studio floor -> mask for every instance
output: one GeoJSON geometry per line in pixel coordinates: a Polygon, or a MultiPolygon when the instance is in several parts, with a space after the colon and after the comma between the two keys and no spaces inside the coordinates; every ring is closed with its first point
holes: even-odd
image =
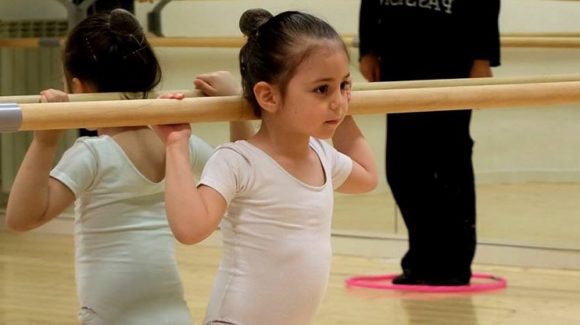
{"type": "MultiPolygon", "coordinates": [[[[345,288],[344,281],[347,277],[362,274],[392,273],[398,271],[398,261],[347,255],[335,255],[327,293],[314,323],[322,325],[353,324],[378,325],[390,324],[493,325],[580,324],[580,271],[481,265],[474,265],[474,271],[494,274],[506,278],[509,284],[506,289],[491,292],[474,294],[441,294],[407,293],[345,288]]],[[[4,231],[0,233],[0,324],[12,325],[29,324],[77,324],[75,317],[78,305],[74,289],[73,246],[72,236],[34,232],[19,234],[4,231]]],[[[210,245],[183,246],[177,245],[177,254],[188,303],[197,324],[201,322],[214,275],[220,255],[220,248],[210,245]]]]}

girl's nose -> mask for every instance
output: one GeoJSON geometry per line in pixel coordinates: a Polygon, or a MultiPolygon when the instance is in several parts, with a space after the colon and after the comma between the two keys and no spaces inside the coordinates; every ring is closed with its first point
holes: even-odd
{"type": "Polygon", "coordinates": [[[332,99],[331,103],[331,107],[334,111],[335,110],[343,106],[348,102],[349,98],[349,92],[346,91],[342,89],[340,89],[340,90],[336,92],[332,99]]]}

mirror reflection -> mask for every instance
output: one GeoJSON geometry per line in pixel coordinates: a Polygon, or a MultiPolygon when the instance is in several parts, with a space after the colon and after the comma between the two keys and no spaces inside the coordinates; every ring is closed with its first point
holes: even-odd
{"type": "MultiPolygon", "coordinates": [[[[578,142],[576,122],[579,114],[572,103],[557,106],[528,108],[524,107],[474,111],[470,128],[474,142],[473,161],[476,185],[478,238],[482,242],[510,242],[520,245],[574,249],[578,247],[579,234],[575,227],[564,227],[572,222],[576,210],[580,176],[580,157],[577,152],[578,142]]],[[[576,45],[562,46],[545,45],[536,46],[514,45],[536,37],[554,41],[577,36],[578,27],[573,20],[561,19],[554,21],[548,16],[578,10],[574,3],[538,2],[526,8],[529,23],[517,19],[521,1],[503,1],[499,20],[502,39],[501,66],[492,68],[495,77],[558,75],[576,72],[579,50],[576,45]],[[555,12],[548,14],[545,9],[549,7],[555,12]],[[543,25],[530,22],[542,21],[543,25]]],[[[381,185],[372,193],[354,196],[337,195],[333,228],[336,233],[355,236],[406,236],[407,232],[399,210],[394,201],[385,177],[385,121],[382,115],[362,115],[356,117],[373,149],[380,172],[381,185]]],[[[58,62],[59,48],[38,48],[4,47],[0,49],[2,63],[2,96],[33,94],[44,88],[60,86],[62,73],[58,62]]],[[[237,50],[228,48],[182,48],[162,47],[158,49],[165,76],[160,89],[183,89],[191,86],[191,76],[205,71],[228,70],[237,74],[237,50]],[[184,64],[191,68],[186,71],[182,68],[184,64]]],[[[67,11],[55,5],[38,6],[27,15],[17,14],[11,6],[3,5],[3,36],[15,35],[19,37],[55,35],[64,31],[62,21],[67,11]],[[33,20],[44,22],[34,26],[33,20]],[[19,18],[23,23],[15,23],[19,18]]],[[[163,31],[164,35],[179,36],[236,35],[235,26],[210,27],[204,10],[217,10],[226,4],[218,3],[196,8],[196,24],[192,19],[164,19],[163,31]]],[[[4,199],[9,191],[12,178],[30,138],[29,134],[2,134],[2,191],[4,199]]],[[[358,25],[358,2],[342,2],[334,15],[324,13],[322,2],[308,5],[308,9],[325,17],[344,35],[358,35],[358,25]]],[[[195,125],[196,131],[215,146],[227,140],[226,123],[211,123],[206,125],[195,125]]],[[[358,69],[359,49],[351,47],[351,71],[355,84],[367,82],[358,69]]],[[[163,15],[180,17],[182,8],[196,5],[191,3],[176,3],[166,7],[163,15]]],[[[147,11],[154,8],[155,3],[139,3],[136,7],[137,16],[144,20],[147,11]]],[[[75,136],[71,133],[62,145],[65,149],[75,136]]],[[[278,3],[272,10],[285,7],[278,3]]]]}

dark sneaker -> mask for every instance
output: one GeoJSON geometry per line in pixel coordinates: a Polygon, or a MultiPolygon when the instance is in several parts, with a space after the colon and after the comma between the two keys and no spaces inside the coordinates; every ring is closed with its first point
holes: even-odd
{"type": "Polygon", "coordinates": [[[458,286],[469,285],[469,281],[462,281],[458,279],[454,278],[440,279],[425,279],[413,277],[408,274],[403,273],[393,278],[392,283],[398,285],[417,285],[440,286],[458,286]]]}
{"type": "Polygon", "coordinates": [[[465,281],[460,280],[456,278],[449,278],[445,279],[441,279],[431,280],[427,281],[426,285],[439,286],[462,286],[469,285],[469,280],[465,281]]]}
{"type": "Polygon", "coordinates": [[[415,278],[404,273],[399,275],[392,279],[392,283],[398,285],[427,285],[426,281],[415,278]]]}

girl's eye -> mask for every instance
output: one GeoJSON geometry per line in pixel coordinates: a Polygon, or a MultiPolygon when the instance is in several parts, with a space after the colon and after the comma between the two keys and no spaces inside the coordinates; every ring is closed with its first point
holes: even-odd
{"type": "Polygon", "coordinates": [[[328,91],[329,87],[328,85],[325,85],[318,87],[313,91],[319,94],[326,94],[328,91]]]}

